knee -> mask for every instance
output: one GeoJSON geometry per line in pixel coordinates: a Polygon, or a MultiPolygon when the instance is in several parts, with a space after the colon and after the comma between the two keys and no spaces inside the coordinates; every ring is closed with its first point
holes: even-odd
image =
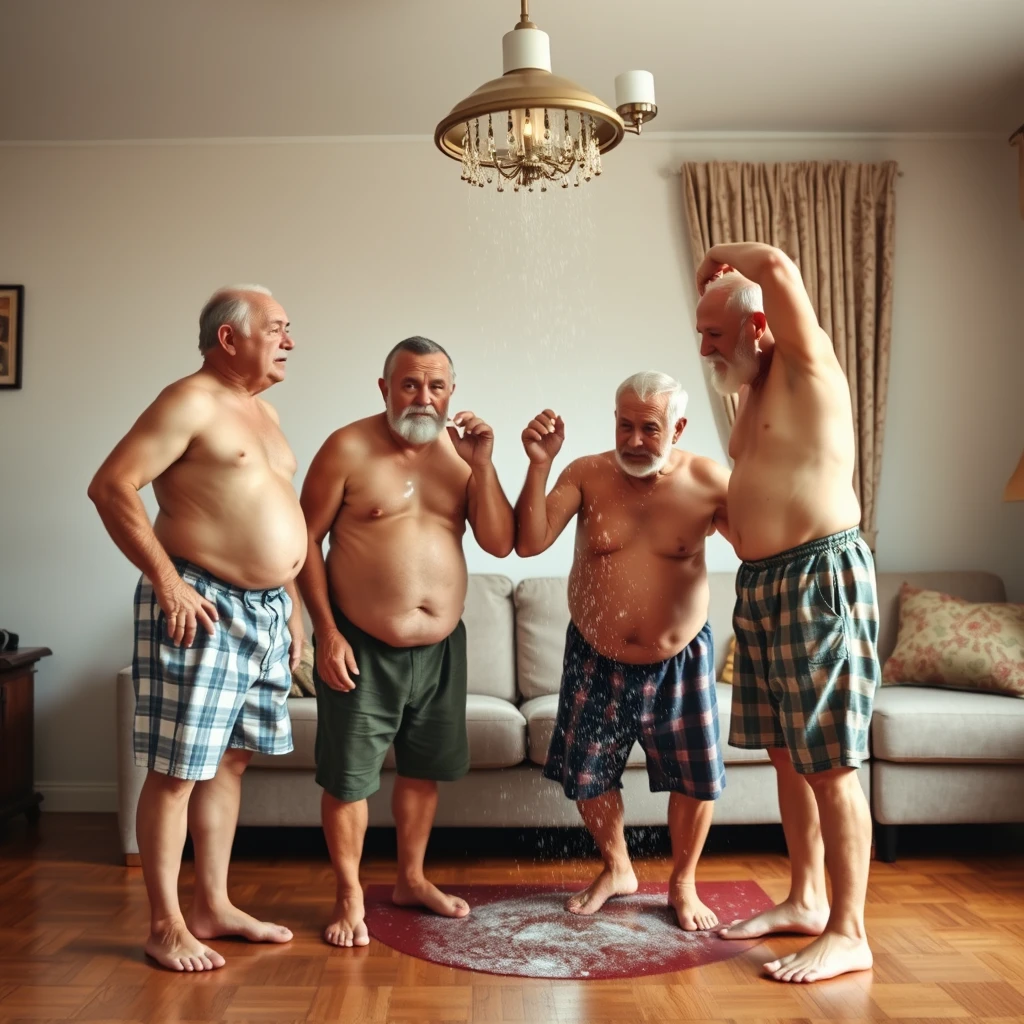
{"type": "Polygon", "coordinates": [[[240,775],[244,773],[253,755],[253,751],[238,749],[228,749],[223,756],[220,763],[220,767],[235,774],[240,775]]]}

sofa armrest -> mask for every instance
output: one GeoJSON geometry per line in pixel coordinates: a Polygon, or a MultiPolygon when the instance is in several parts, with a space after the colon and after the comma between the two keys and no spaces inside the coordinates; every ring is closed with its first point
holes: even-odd
{"type": "Polygon", "coordinates": [[[137,767],[134,762],[133,730],[136,701],[130,667],[119,671],[117,678],[116,713],[118,812],[118,823],[121,849],[127,863],[138,863],[138,847],[136,835],[136,810],[139,796],[147,774],[146,768],[137,767]]]}

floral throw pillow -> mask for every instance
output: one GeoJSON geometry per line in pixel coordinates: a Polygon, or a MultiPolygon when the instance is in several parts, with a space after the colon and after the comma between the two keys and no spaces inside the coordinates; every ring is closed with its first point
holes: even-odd
{"type": "Polygon", "coordinates": [[[998,693],[1024,697],[1024,605],[1004,603],[974,603],[935,591],[924,590],[903,584],[900,595],[899,628],[897,646],[883,666],[882,683],[910,683],[998,693]]]}

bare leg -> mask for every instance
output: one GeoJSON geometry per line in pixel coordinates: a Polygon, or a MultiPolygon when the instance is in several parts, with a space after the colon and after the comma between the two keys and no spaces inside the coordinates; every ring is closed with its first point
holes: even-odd
{"type": "Polygon", "coordinates": [[[583,820],[598,846],[605,867],[591,885],[573,896],[566,902],[566,909],[573,913],[585,915],[595,914],[611,897],[636,893],[638,883],[630,862],[624,835],[624,812],[621,792],[616,788],[594,798],[576,802],[583,820]]]}
{"type": "Polygon", "coordinates": [[[718,924],[718,917],[697,896],[695,875],[697,863],[704,846],[713,817],[714,805],[712,801],[694,799],[673,791],[669,804],[669,827],[673,850],[673,872],[670,880],[669,903],[674,908],[680,926],[687,931],[710,929],[718,924]]]}
{"type": "Polygon", "coordinates": [[[189,915],[189,927],[197,937],[240,936],[254,942],[288,942],[292,937],[291,931],[283,926],[259,921],[233,905],[228,897],[227,882],[231,850],[238,816],[242,775],[252,755],[250,751],[228,749],[223,756],[214,779],[196,783],[189,805],[188,822],[195,853],[196,880],[195,899],[189,915]]]}
{"type": "Polygon", "coordinates": [[[179,905],[177,887],[186,832],[188,800],[194,784],[149,771],[138,801],[136,828],[143,873],[150,905],[151,931],[144,947],[146,953],[162,966],[175,971],[202,971],[222,967],[225,959],[200,941],[186,926],[179,905]]]}
{"type": "Polygon", "coordinates": [[[321,802],[322,823],[336,877],[336,901],[330,920],[323,933],[323,938],[331,945],[347,947],[368,945],[369,938],[364,919],[364,897],[359,878],[359,871],[368,819],[366,799],[350,802],[339,801],[324,790],[321,802]]]}
{"type": "Polygon", "coordinates": [[[823,934],[799,952],[765,964],[765,970],[778,981],[805,982],[819,981],[849,972],[870,969],[873,959],[867,940],[863,916],[870,861],[871,824],[869,809],[855,769],[841,767],[806,777],[816,799],[824,840],[825,860],[832,883],[833,904],[823,934]]]}
{"type": "Polygon", "coordinates": [[[780,932],[819,935],[824,929],[829,913],[824,866],[824,851],[817,805],[807,777],[796,773],[787,750],[775,747],[767,751],[776,769],[780,810],[791,866],[791,885],[789,895],[784,902],[743,922],[735,922],[719,931],[720,938],[749,939],[780,932]]]}
{"type": "Polygon", "coordinates": [[[397,776],[394,788],[392,805],[397,831],[398,876],[392,897],[394,903],[404,906],[421,905],[443,916],[464,917],[471,911],[464,900],[444,894],[424,877],[424,857],[437,806],[437,782],[397,776]]]}

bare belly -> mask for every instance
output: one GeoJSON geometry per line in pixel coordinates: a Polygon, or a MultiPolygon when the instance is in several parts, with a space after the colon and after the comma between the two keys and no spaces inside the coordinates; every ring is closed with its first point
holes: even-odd
{"type": "Polygon", "coordinates": [[[860,507],[846,471],[832,472],[830,467],[816,467],[804,471],[753,459],[737,461],[730,482],[728,497],[729,523],[738,555],[746,561],[757,561],[823,537],[857,526],[860,520],[860,507]]]}
{"type": "Polygon", "coordinates": [[[169,555],[187,559],[226,581],[240,587],[259,590],[281,586],[295,578],[305,559],[307,541],[304,517],[292,484],[271,472],[254,482],[246,481],[245,493],[215,494],[216,501],[204,493],[202,503],[188,501],[188,494],[160,494],[162,510],[154,523],[155,533],[169,555]]]}
{"type": "Polygon", "coordinates": [[[686,559],[669,558],[648,552],[621,551],[606,555],[577,554],[570,576],[568,592],[571,617],[586,640],[601,654],[627,664],[651,664],[674,656],[690,643],[708,620],[709,590],[703,553],[686,559]]]}
{"type": "Polygon", "coordinates": [[[377,523],[344,523],[332,533],[326,564],[331,596],[347,618],[365,632],[394,647],[409,647],[436,643],[450,635],[463,615],[467,586],[467,572],[461,538],[439,520],[410,516],[377,523]]]}

